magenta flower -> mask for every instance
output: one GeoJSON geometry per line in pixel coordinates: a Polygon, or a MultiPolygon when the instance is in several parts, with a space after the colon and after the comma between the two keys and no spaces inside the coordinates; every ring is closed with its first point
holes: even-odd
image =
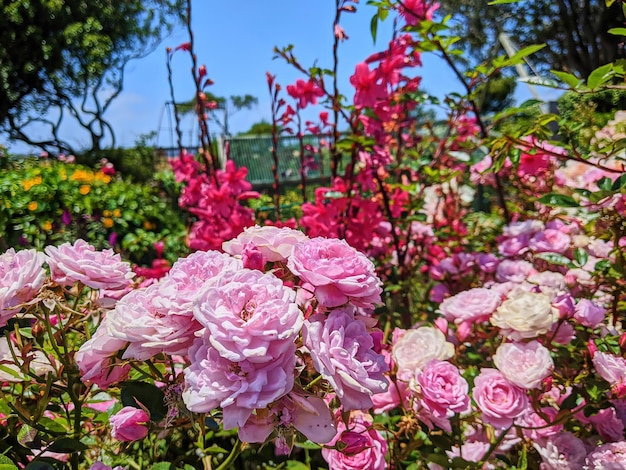
{"type": "Polygon", "coordinates": [[[32,300],[42,287],[46,276],[46,272],[42,265],[45,261],[45,255],[33,249],[16,252],[13,248],[10,248],[0,256],[0,327],[5,326],[8,320],[19,312],[19,305],[32,300]]]}
{"type": "Polygon", "coordinates": [[[50,246],[46,247],[45,251],[48,256],[47,262],[50,267],[52,280],[61,285],[70,286],[78,282],[95,289],[103,289],[109,291],[124,291],[129,287],[134,274],[129,264],[122,261],[120,255],[115,253],[111,249],[96,252],[95,248],[82,239],[77,239],[74,244],[64,243],[58,247],[50,246]]]}
{"type": "Polygon", "coordinates": [[[344,410],[359,410],[368,409],[373,406],[371,395],[387,391],[388,382],[384,375],[388,368],[383,356],[373,351],[373,340],[364,323],[354,316],[353,309],[335,309],[327,317],[321,314],[315,314],[305,321],[303,332],[303,341],[310,353],[316,370],[328,381],[340,400],[344,410]]]}
{"type": "Polygon", "coordinates": [[[282,281],[271,273],[263,273],[256,270],[243,269],[235,273],[226,273],[216,279],[214,283],[208,283],[199,292],[194,302],[193,315],[210,332],[209,341],[222,357],[234,362],[246,360],[256,363],[265,363],[279,359],[291,349],[303,323],[303,315],[295,301],[295,292],[284,285],[282,281]]]}
{"type": "Polygon", "coordinates": [[[314,105],[317,104],[317,98],[324,96],[324,92],[314,80],[305,81],[301,79],[298,79],[295,85],[288,85],[286,88],[288,94],[293,98],[297,100],[300,108],[305,108],[309,103],[314,105]]]}
{"type": "Polygon", "coordinates": [[[331,308],[341,306],[349,301],[358,307],[370,308],[381,303],[382,283],[376,275],[373,263],[363,254],[348,245],[345,240],[329,239],[319,237],[296,244],[293,249],[293,253],[288,262],[289,269],[300,278],[314,287],[314,294],[321,305],[331,308]]]}
{"type": "Polygon", "coordinates": [[[143,409],[127,406],[111,417],[110,416],[111,432],[112,437],[120,441],[129,442],[140,440],[146,437],[148,433],[147,424],[150,420],[149,416],[143,409]]]}
{"type": "Polygon", "coordinates": [[[362,62],[356,65],[355,73],[350,78],[350,82],[356,90],[354,98],[354,103],[357,108],[368,107],[374,107],[379,100],[384,99],[387,95],[386,89],[379,81],[376,71],[370,71],[368,63],[362,62]]]}
{"type": "Polygon", "coordinates": [[[499,370],[486,368],[481,370],[480,374],[475,379],[475,385],[473,391],[473,397],[478,407],[482,413],[482,417],[485,422],[492,425],[497,428],[504,429],[512,426],[513,420],[525,412],[528,406],[528,397],[523,389],[509,382],[499,370]]]}

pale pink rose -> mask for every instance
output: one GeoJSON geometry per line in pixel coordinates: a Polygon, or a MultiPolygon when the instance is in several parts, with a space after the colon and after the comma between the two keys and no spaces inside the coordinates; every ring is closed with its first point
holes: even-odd
{"type": "Polygon", "coordinates": [[[543,439],[539,439],[533,443],[533,446],[541,456],[542,460],[542,470],[583,470],[587,452],[584,444],[580,439],[570,432],[563,432],[543,439]]]}
{"type": "Polygon", "coordinates": [[[214,282],[218,277],[227,272],[236,272],[243,268],[242,261],[226,254],[215,251],[197,251],[184,258],[178,259],[165,277],[161,279],[158,291],[159,295],[154,298],[153,303],[160,310],[176,315],[182,315],[189,318],[193,316],[192,311],[193,301],[201,287],[206,283],[214,282]]]}
{"type": "Polygon", "coordinates": [[[498,247],[498,251],[501,255],[509,257],[515,257],[527,252],[530,240],[530,235],[526,234],[522,234],[515,236],[499,240],[498,247]]]}
{"type": "Polygon", "coordinates": [[[549,331],[553,324],[559,320],[559,311],[551,305],[550,299],[547,295],[540,293],[533,293],[522,290],[511,291],[509,298],[504,301],[494,313],[491,319],[493,325],[502,329],[502,333],[514,340],[536,337],[549,331]]]}
{"type": "Polygon", "coordinates": [[[48,256],[47,262],[50,267],[52,280],[63,286],[72,286],[76,281],[95,289],[104,289],[110,291],[124,291],[129,287],[134,274],[129,263],[122,261],[120,255],[115,253],[111,249],[99,251],[82,239],[77,239],[73,245],[68,242],[57,247],[51,246],[46,247],[45,251],[48,256]]]}
{"type": "Polygon", "coordinates": [[[619,419],[616,410],[612,407],[602,409],[597,413],[588,417],[586,417],[583,412],[577,415],[578,419],[583,423],[588,424],[592,424],[595,430],[602,439],[606,441],[618,441],[624,437],[624,431],[625,427],[623,422],[619,419]]]}
{"type": "Polygon", "coordinates": [[[125,380],[128,376],[130,369],[130,365],[126,364],[122,365],[116,357],[119,351],[126,347],[127,342],[110,336],[108,332],[107,323],[107,317],[105,317],[92,337],[82,345],[75,355],[75,360],[81,374],[81,381],[98,385],[100,388],[105,389],[110,385],[125,380]]]}
{"type": "Polygon", "coordinates": [[[373,350],[374,343],[365,323],[354,316],[354,309],[334,309],[326,316],[322,314],[315,314],[305,321],[303,332],[303,343],[310,352],[315,368],[329,383],[339,399],[344,410],[359,410],[368,409],[373,406],[371,395],[387,391],[388,382],[384,375],[388,368],[383,356],[373,350]]]}
{"type": "Polygon", "coordinates": [[[486,368],[481,370],[480,374],[475,379],[472,394],[473,398],[482,414],[483,421],[497,428],[503,429],[511,426],[514,419],[521,415],[528,408],[529,402],[525,390],[509,382],[499,370],[486,368]]]}
{"type": "Polygon", "coordinates": [[[40,377],[45,376],[49,373],[55,373],[55,369],[44,352],[40,350],[32,349],[28,352],[21,352],[19,346],[13,343],[9,344],[9,339],[3,335],[0,339],[0,364],[2,367],[0,370],[0,383],[5,382],[21,382],[29,380],[29,376],[22,373],[21,367],[28,362],[30,373],[40,377]],[[16,365],[12,352],[15,353],[18,359],[18,363],[16,365]]]}
{"type": "Polygon", "coordinates": [[[593,238],[587,246],[588,251],[589,249],[589,254],[598,258],[608,258],[614,246],[613,241],[607,241],[599,239],[593,238]]]}
{"type": "Polygon", "coordinates": [[[501,294],[485,288],[473,288],[459,293],[444,300],[439,307],[441,312],[448,321],[452,321],[458,324],[465,321],[470,321],[475,323],[488,321],[490,316],[498,307],[501,303],[501,294]]]}
{"type": "Polygon", "coordinates": [[[626,441],[622,440],[622,441],[603,444],[594,449],[587,457],[586,462],[586,470],[623,470],[626,466],[626,441]]]}
{"type": "Polygon", "coordinates": [[[542,381],[551,374],[554,364],[548,349],[535,340],[525,343],[503,343],[498,347],[492,361],[508,381],[522,388],[528,389],[541,388],[542,381]]]}
{"type": "Polygon", "coordinates": [[[626,382],[626,361],[623,357],[597,351],[593,356],[592,361],[598,375],[608,382],[613,386],[624,383],[626,382]]]}
{"type": "Polygon", "coordinates": [[[579,286],[586,286],[590,287],[596,285],[592,275],[589,271],[579,268],[573,268],[568,270],[565,274],[565,280],[566,284],[572,288],[579,286]]]}
{"type": "Polygon", "coordinates": [[[42,287],[46,276],[46,272],[42,265],[45,261],[45,255],[33,249],[16,252],[13,248],[9,248],[6,252],[0,255],[0,327],[5,326],[8,320],[19,313],[18,305],[31,301],[42,287]]]}
{"type": "Polygon", "coordinates": [[[140,440],[146,437],[148,433],[147,425],[150,419],[147,413],[143,409],[127,406],[109,418],[111,428],[111,436],[115,439],[125,442],[130,442],[140,440]]]}
{"type": "Polygon", "coordinates": [[[370,308],[381,303],[382,283],[375,273],[374,265],[366,256],[348,245],[345,240],[329,239],[319,237],[296,244],[293,249],[293,253],[288,262],[288,267],[292,272],[300,277],[302,281],[310,283],[315,288],[314,294],[321,305],[331,308],[340,306],[350,301],[356,306],[370,308]]]}
{"type": "Polygon", "coordinates": [[[318,397],[309,395],[302,395],[292,392],[274,403],[262,413],[252,414],[245,423],[238,431],[239,437],[243,442],[258,443],[264,443],[273,431],[277,430],[279,435],[292,432],[294,428],[303,434],[310,440],[319,444],[329,443],[336,436],[336,427],[335,422],[325,401],[318,397]]]}
{"type": "Polygon", "coordinates": [[[503,228],[503,233],[505,236],[510,237],[521,235],[532,235],[538,232],[543,230],[545,227],[544,223],[538,220],[528,220],[524,221],[512,222],[503,228]]]}
{"type": "MultiPolygon", "coordinates": [[[[322,448],[322,455],[328,464],[329,468],[335,470],[352,470],[356,469],[383,470],[388,468],[386,457],[388,450],[388,445],[387,441],[373,426],[373,421],[371,416],[359,413],[353,413],[349,420],[348,426],[341,420],[337,420],[337,436],[329,443],[329,447],[335,444],[344,435],[344,431],[348,430],[352,433],[362,436],[363,440],[359,440],[359,445],[355,450],[362,449],[361,451],[351,454],[346,453],[326,447],[322,448]]],[[[355,436],[353,435],[350,438],[353,443],[355,436]]]]}
{"type": "MultiPolygon", "coordinates": [[[[445,452],[451,460],[462,456],[464,461],[478,463],[487,455],[490,449],[490,445],[488,442],[480,441],[475,441],[471,442],[465,442],[460,447],[456,446],[445,452]]],[[[483,470],[490,470],[496,468],[496,467],[486,462],[481,468],[483,470]]]]}
{"type": "Polygon", "coordinates": [[[538,253],[545,252],[565,253],[570,248],[571,242],[570,236],[556,229],[546,229],[543,231],[535,234],[530,240],[528,245],[531,250],[538,253]]]}
{"type": "Polygon", "coordinates": [[[448,362],[434,359],[428,362],[422,371],[417,374],[417,381],[420,387],[421,401],[422,406],[435,416],[448,418],[460,413],[468,411],[470,404],[468,390],[468,383],[461,375],[457,367],[448,362]]]}
{"type": "Polygon", "coordinates": [[[398,376],[403,380],[408,381],[414,375],[417,370],[421,370],[432,359],[446,360],[450,358],[454,355],[455,349],[453,344],[446,341],[446,337],[440,330],[433,327],[424,326],[416,329],[407,330],[393,345],[393,358],[398,368],[398,376]]]}
{"type": "Polygon", "coordinates": [[[557,291],[562,291],[565,287],[565,280],[563,274],[555,272],[549,271],[540,272],[532,273],[528,276],[527,280],[529,283],[538,285],[541,288],[546,287],[552,290],[557,291]]]}
{"type": "Polygon", "coordinates": [[[249,361],[233,362],[221,356],[217,350],[211,346],[206,336],[196,339],[189,352],[190,366],[184,370],[185,388],[182,397],[188,409],[194,412],[205,413],[221,407],[223,411],[224,429],[230,429],[243,426],[256,408],[263,408],[291,391],[294,384],[295,352],[295,344],[281,357],[268,363],[256,364],[249,361]]]}
{"type": "Polygon", "coordinates": [[[270,262],[284,261],[290,256],[294,245],[309,239],[303,232],[286,227],[279,228],[274,226],[258,226],[248,227],[234,239],[223,243],[222,247],[225,252],[231,255],[242,255],[245,248],[248,246],[258,249],[265,259],[270,262]]]}
{"type": "Polygon", "coordinates": [[[203,328],[194,318],[183,315],[176,315],[168,309],[157,307],[161,282],[142,289],[132,291],[118,301],[114,309],[107,314],[108,336],[130,343],[123,356],[124,359],[146,360],[158,354],[163,353],[171,355],[186,354],[195,338],[195,333],[203,328]]]}
{"type": "Polygon", "coordinates": [[[526,261],[516,260],[502,260],[498,266],[496,272],[496,279],[500,282],[511,282],[520,283],[526,280],[531,275],[536,272],[532,264],[526,261]]]}
{"type": "Polygon", "coordinates": [[[209,331],[209,341],[222,357],[234,362],[246,360],[257,363],[264,363],[277,360],[291,349],[302,327],[303,315],[295,300],[295,292],[273,274],[243,268],[237,272],[229,272],[219,277],[212,283],[207,283],[198,293],[193,306],[194,317],[209,331]]]}
{"type": "Polygon", "coordinates": [[[515,425],[520,427],[523,434],[527,439],[536,440],[553,436],[563,431],[563,424],[552,424],[557,416],[557,410],[551,407],[543,407],[541,410],[541,415],[539,414],[531,408],[527,410],[515,420],[515,425]],[[548,421],[545,420],[543,416],[547,417],[548,421]]]}
{"type": "Polygon", "coordinates": [[[604,322],[606,315],[606,309],[603,307],[587,299],[580,299],[575,308],[574,313],[574,319],[584,326],[595,328],[602,324],[604,322]]]}

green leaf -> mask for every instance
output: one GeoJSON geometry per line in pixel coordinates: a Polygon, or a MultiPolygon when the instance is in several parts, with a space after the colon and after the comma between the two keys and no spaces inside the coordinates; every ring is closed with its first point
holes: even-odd
{"type": "Polygon", "coordinates": [[[582,248],[579,247],[574,250],[574,258],[577,264],[581,267],[585,265],[587,263],[588,259],[588,253],[582,248]]]}
{"type": "Polygon", "coordinates": [[[378,13],[377,13],[372,17],[370,25],[370,30],[371,34],[374,44],[376,43],[377,33],[377,29],[378,25],[379,17],[378,13]]]}
{"type": "Polygon", "coordinates": [[[611,179],[607,177],[602,177],[601,179],[597,181],[597,185],[600,190],[606,191],[610,191],[613,183],[611,179]]]}
{"type": "Polygon", "coordinates": [[[310,470],[310,467],[305,464],[301,462],[290,460],[289,459],[286,463],[286,469],[291,470],[310,470]]]}
{"type": "Polygon", "coordinates": [[[166,415],[168,410],[165,404],[165,397],[163,391],[154,385],[148,383],[136,381],[129,381],[121,384],[121,400],[123,405],[139,408],[138,403],[140,403],[149,411],[151,420],[157,422],[162,420],[166,415]]]}
{"type": "Polygon", "coordinates": [[[57,440],[47,447],[47,450],[51,452],[62,453],[72,453],[86,450],[89,447],[77,440],[68,437],[64,437],[57,440]]]}
{"type": "Polygon", "coordinates": [[[0,454],[0,470],[18,470],[18,468],[7,456],[0,454]]]}
{"type": "Polygon", "coordinates": [[[607,31],[610,34],[621,36],[626,36],[626,28],[612,28],[607,31]]]}
{"type": "Polygon", "coordinates": [[[614,181],[610,189],[613,191],[617,191],[622,189],[622,188],[626,187],[626,173],[624,173],[618,178],[614,181]]]}
{"type": "Polygon", "coordinates": [[[531,45],[523,48],[517,52],[506,61],[507,65],[515,65],[522,62],[524,58],[542,49],[547,46],[544,44],[540,44],[536,45],[531,45]]]}
{"type": "Polygon", "coordinates": [[[539,199],[539,202],[545,205],[556,207],[579,207],[579,204],[570,196],[565,195],[556,193],[551,193],[546,195],[545,195],[539,199]]]}
{"type": "Polygon", "coordinates": [[[576,88],[580,84],[581,80],[574,75],[566,72],[551,70],[551,73],[555,75],[559,80],[567,85],[572,88],[576,88]]]}
{"type": "Polygon", "coordinates": [[[613,64],[609,63],[599,67],[592,71],[588,78],[587,82],[588,88],[594,89],[607,82],[612,79],[614,75],[613,64]]]}
{"type": "Polygon", "coordinates": [[[174,470],[175,468],[171,463],[167,462],[160,462],[155,464],[150,467],[150,470],[174,470]]]}
{"type": "Polygon", "coordinates": [[[535,255],[535,257],[549,262],[550,263],[570,267],[572,263],[570,259],[565,256],[558,253],[553,253],[547,252],[549,253],[539,253],[535,255]]]}

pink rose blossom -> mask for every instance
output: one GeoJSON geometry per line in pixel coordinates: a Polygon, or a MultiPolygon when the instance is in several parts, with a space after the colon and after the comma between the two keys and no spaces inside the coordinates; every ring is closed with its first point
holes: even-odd
{"type": "MultiPolygon", "coordinates": [[[[490,449],[490,445],[488,442],[478,441],[474,441],[472,442],[466,442],[462,444],[460,448],[457,446],[446,452],[449,458],[453,459],[457,457],[462,457],[464,461],[478,463],[487,455],[490,449]]],[[[488,464],[484,464],[481,470],[485,470],[495,468],[493,465],[488,464]]]]}
{"type": "Polygon", "coordinates": [[[330,312],[327,317],[322,314],[315,314],[305,321],[303,332],[303,343],[310,352],[316,370],[328,381],[340,400],[344,410],[357,410],[368,409],[373,406],[371,395],[387,391],[388,383],[384,375],[388,368],[383,356],[373,351],[374,342],[364,322],[354,316],[354,309],[337,309],[330,312]]]}
{"type": "Polygon", "coordinates": [[[511,426],[514,419],[524,413],[527,408],[529,403],[525,391],[521,388],[509,382],[499,370],[486,368],[481,370],[480,374],[475,378],[474,387],[472,394],[475,402],[482,413],[483,420],[497,428],[503,429],[511,426]]]}
{"type": "Polygon", "coordinates": [[[584,416],[584,413],[579,413],[577,417],[583,423],[592,424],[595,430],[602,439],[606,441],[618,441],[624,437],[624,431],[625,427],[623,422],[619,418],[614,407],[602,408],[598,413],[588,417],[584,416]]]}
{"type": "Polygon", "coordinates": [[[225,430],[243,426],[256,408],[263,408],[291,391],[294,384],[295,352],[296,348],[293,342],[289,350],[284,351],[284,355],[271,362],[260,364],[253,363],[249,361],[233,362],[221,356],[217,350],[211,346],[205,335],[195,341],[189,352],[191,365],[184,370],[185,388],[182,397],[189,410],[200,413],[209,412],[218,407],[222,407],[225,430]]]}
{"type": "Polygon", "coordinates": [[[498,245],[498,250],[501,255],[511,257],[518,256],[528,251],[528,247],[530,240],[530,235],[524,234],[519,235],[501,240],[498,245]]]}
{"type": "Polygon", "coordinates": [[[303,232],[286,227],[280,228],[273,226],[257,226],[245,228],[243,232],[234,239],[223,243],[223,250],[231,255],[242,255],[245,247],[249,246],[257,248],[266,260],[270,262],[284,261],[290,256],[294,245],[309,239],[303,232]]]}
{"type": "Polygon", "coordinates": [[[43,285],[46,276],[46,272],[42,265],[45,261],[45,255],[33,249],[16,252],[13,248],[10,248],[0,256],[0,327],[5,326],[8,320],[20,311],[18,305],[32,300],[36,295],[43,285]]]}
{"type": "Polygon", "coordinates": [[[277,360],[291,349],[303,323],[303,315],[295,301],[295,292],[284,285],[282,281],[271,273],[263,273],[257,270],[243,269],[235,273],[226,273],[216,279],[214,283],[208,283],[199,292],[194,302],[193,313],[195,317],[209,332],[209,341],[222,357],[234,362],[246,360],[257,363],[264,363],[277,360]]]}
{"type": "Polygon", "coordinates": [[[562,432],[564,427],[563,424],[551,424],[555,419],[558,411],[551,407],[544,407],[540,409],[541,415],[532,409],[530,408],[515,420],[515,425],[520,427],[525,438],[536,440],[556,435],[562,432]],[[548,418],[548,422],[544,418],[544,416],[548,418]]]}
{"type": "Polygon", "coordinates": [[[580,299],[574,310],[574,319],[578,321],[581,325],[593,328],[596,328],[604,322],[606,315],[606,309],[603,307],[587,299],[580,299]]]}
{"type": "Polygon", "coordinates": [[[547,252],[564,253],[570,248],[571,242],[570,236],[556,229],[546,229],[543,231],[535,234],[530,240],[528,245],[531,250],[535,252],[547,252]]]}
{"type": "Polygon", "coordinates": [[[355,306],[370,308],[381,303],[381,296],[382,288],[380,279],[376,276],[373,263],[363,254],[348,245],[345,240],[329,239],[319,237],[299,243],[294,246],[293,253],[288,262],[289,269],[303,280],[315,287],[314,294],[321,305],[331,308],[341,306],[350,300],[355,306]]]}
{"type": "Polygon", "coordinates": [[[440,417],[451,417],[455,414],[462,413],[469,410],[469,403],[468,385],[465,379],[461,376],[459,371],[456,366],[448,362],[434,359],[428,362],[422,371],[417,374],[417,380],[420,386],[421,400],[422,406],[435,416],[440,417]]]}
{"type": "Polygon", "coordinates": [[[586,461],[587,465],[585,468],[589,470],[623,470],[626,466],[626,441],[622,440],[622,441],[603,444],[594,449],[587,457],[586,461]]]}
{"type": "Polygon", "coordinates": [[[542,381],[551,374],[554,364],[549,350],[537,341],[534,340],[527,343],[503,343],[498,347],[492,361],[508,381],[522,388],[528,389],[541,388],[542,381]]]}
{"type": "Polygon", "coordinates": [[[114,439],[125,442],[130,442],[140,440],[146,437],[148,433],[146,425],[150,420],[148,415],[143,409],[127,406],[109,418],[111,426],[111,434],[114,439]]]}
{"type": "Polygon", "coordinates": [[[503,230],[503,234],[508,237],[519,236],[517,235],[527,234],[531,235],[544,229],[545,227],[544,223],[538,220],[528,220],[524,221],[512,222],[506,226],[503,230]]]}
{"type": "Polygon", "coordinates": [[[322,455],[328,464],[329,468],[335,470],[352,470],[356,469],[383,470],[388,468],[386,460],[386,455],[388,451],[388,445],[387,441],[372,425],[373,420],[369,415],[352,413],[347,427],[343,420],[338,420],[337,425],[337,435],[334,440],[329,443],[329,446],[334,445],[344,435],[344,431],[348,430],[351,434],[350,439],[351,443],[355,441],[355,434],[361,435],[363,439],[359,439],[358,449],[356,446],[353,450],[363,449],[355,453],[347,453],[326,447],[322,448],[322,455]]]}
{"type": "Polygon", "coordinates": [[[158,300],[161,283],[157,283],[145,288],[133,290],[116,303],[115,309],[109,312],[107,316],[108,332],[111,337],[130,343],[123,356],[124,359],[133,358],[139,360],[146,360],[160,353],[165,353],[170,355],[185,354],[195,339],[195,332],[202,329],[201,325],[192,318],[184,315],[177,315],[168,309],[158,307],[158,300]]]}
{"type": "Polygon", "coordinates": [[[538,451],[542,459],[542,469],[549,470],[559,470],[563,469],[578,470],[583,470],[586,456],[586,449],[584,444],[580,439],[570,432],[563,432],[547,438],[538,440],[533,443],[534,448],[538,451]]]}
{"type": "Polygon", "coordinates": [[[424,326],[419,328],[407,330],[394,344],[393,349],[393,357],[398,367],[398,376],[403,380],[407,381],[411,379],[416,371],[420,370],[432,359],[445,360],[451,358],[454,354],[455,349],[453,344],[446,341],[446,337],[440,330],[433,327],[424,326]]]}
{"type": "Polygon", "coordinates": [[[474,288],[462,292],[446,299],[441,303],[440,308],[441,312],[448,321],[453,321],[458,324],[465,321],[478,322],[488,321],[490,316],[498,307],[501,303],[501,294],[485,288],[474,288]]]}
{"type": "Polygon", "coordinates": [[[536,272],[532,264],[526,261],[516,260],[503,260],[498,266],[496,272],[496,279],[500,282],[506,282],[508,281],[518,283],[525,281],[529,276],[536,272]]]}
{"type": "Polygon", "coordinates": [[[75,360],[81,374],[81,381],[88,383],[94,383],[104,390],[110,385],[127,379],[130,369],[130,364],[121,365],[116,358],[118,352],[126,347],[127,342],[109,335],[107,324],[107,317],[105,317],[92,337],[82,345],[75,355],[75,360]]]}
{"type": "Polygon", "coordinates": [[[45,248],[51,272],[51,279],[61,285],[70,286],[78,282],[95,289],[104,289],[110,291],[124,291],[129,287],[134,274],[129,264],[122,261],[120,255],[115,253],[111,249],[99,251],[82,239],[77,239],[73,245],[68,242],[57,247],[49,246],[45,248]]]}
{"type": "Polygon", "coordinates": [[[617,392],[621,392],[621,388],[626,384],[626,361],[623,357],[598,351],[596,351],[593,357],[592,361],[598,375],[611,384],[612,388],[617,392]]]}

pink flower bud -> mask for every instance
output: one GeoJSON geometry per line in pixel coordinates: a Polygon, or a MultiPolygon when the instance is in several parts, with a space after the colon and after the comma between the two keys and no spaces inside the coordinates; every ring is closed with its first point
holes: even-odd
{"type": "Polygon", "coordinates": [[[142,409],[127,406],[123,408],[117,413],[110,418],[111,430],[112,437],[120,441],[130,442],[140,440],[146,437],[148,433],[146,425],[150,420],[148,414],[142,409]]]}
{"type": "Polygon", "coordinates": [[[344,431],[341,435],[338,445],[341,449],[342,446],[342,452],[346,455],[353,455],[362,452],[368,445],[368,439],[363,435],[359,433],[351,431],[344,431]]]}

